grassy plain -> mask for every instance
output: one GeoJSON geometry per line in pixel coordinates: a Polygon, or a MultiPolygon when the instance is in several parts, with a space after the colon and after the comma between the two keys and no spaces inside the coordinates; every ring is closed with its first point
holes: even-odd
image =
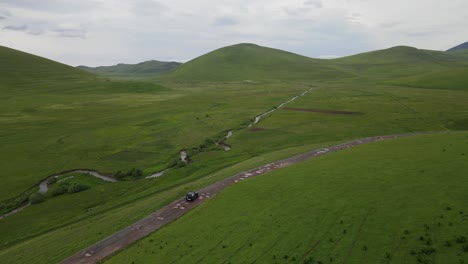
{"type": "MultiPolygon", "coordinates": [[[[37,63],[44,78],[29,74],[27,70],[22,69],[24,77],[15,82],[15,75],[2,75],[2,103],[0,107],[0,142],[2,146],[0,164],[2,168],[0,179],[0,200],[11,198],[32,186],[48,175],[61,171],[77,168],[90,168],[109,173],[134,167],[139,167],[150,173],[165,168],[172,160],[176,159],[179,150],[197,146],[207,138],[238,125],[247,119],[303,91],[305,87],[298,85],[286,89],[281,85],[249,84],[239,83],[220,85],[212,84],[196,87],[184,85],[178,85],[170,89],[151,83],[131,81],[109,81],[66,66],[20,53],[19,58],[31,57],[31,64],[37,63]],[[55,71],[62,72],[62,76],[55,71]]],[[[21,68],[28,60],[24,58],[24,63],[21,59],[14,67],[21,68]]],[[[35,73],[37,68],[31,68],[30,72],[35,73]]]]}
{"type": "Polygon", "coordinates": [[[143,239],[105,263],[352,263],[418,263],[417,258],[426,260],[420,263],[461,263],[468,260],[468,253],[463,250],[468,242],[457,242],[457,238],[468,237],[467,215],[468,183],[465,173],[468,150],[468,133],[428,135],[369,144],[330,154],[255,178],[235,184],[171,224],[143,239]],[[304,262],[313,258],[314,262],[304,262]]]}

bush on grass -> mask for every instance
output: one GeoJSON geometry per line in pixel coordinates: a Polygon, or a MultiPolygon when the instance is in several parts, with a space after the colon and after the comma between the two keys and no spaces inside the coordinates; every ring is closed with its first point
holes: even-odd
{"type": "Polygon", "coordinates": [[[75,183],[71,185],[68,188],[68,193],[71,193],[69,194],[80,192],[86,190],[90,188],[89,186],[77,183],[75,183]]]}
{"type": "Polygon", "coordinates": [[[55,177],[50,177],[47,181],[47,185],[49,186],[55,184],[57,182],[57,178],[55,177]]]}
{"type": "Polygon", "coordinates": [[[50,188],[51,196],[57,196],[68,192],[68,188],[69,184],[70,183],[62,182],[57,185],[55,185],[51,190],[50,188]]]}
{"type": "Polygon", "coordinates": [[[45,201],[45,196],[40,193],[37,192],[32,194],[29,197],[29,202],[32,204],[37,204],[42,202],[45,201]]]}

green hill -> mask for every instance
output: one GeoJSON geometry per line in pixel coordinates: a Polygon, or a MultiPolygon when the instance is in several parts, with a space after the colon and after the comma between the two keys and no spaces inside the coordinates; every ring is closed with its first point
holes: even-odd
{"type": "Polygon", "coordinates": [[[417,74],[422,74],[433,71],[449,70],[456,67],[464,67],[468,66],[468,61],[458,56],[449,53],[438,51],[415,49],[417,48],[402,46],[398,46],[392,48],[364,53],[333,60],[333,62],[345,67],[359,75],[364,75],[371,78],[411,76],[417,74]]]}
{"type": "Polygon", "coordinates": [[[181,65],[181,63],[175,62],[166,62],[151,60],[152,61],[147,61],[136,64],[121,64],[110,66],[91,67],[83,66],[78,66],[79,69],[93,73],[109,77],[119,77],[123,78],[134,77],[145,77],[159,75],[164,73],[169,72],[181,65]]]}
{"type": "Polygon", "coordinates": [[[0,87],[14,84],[16,86],[10,88],[14,89],[19,88],[18,85],[23,85],[53,82],[65,82],[89,80],[93,79],[96,77],[89,73],[76,69],[73,67],[34,55],[23,52],[5,47],[0,46],[0,87]]]}
{"type": "Polygon", "coordinates": [[[411,47],[400,46],[392,48],[364,53],[333,60],[333,62],[364,79],[386,84],[393,84],[411,87],[418,87],[442,89],[467,89],[468,85],[468,78],[466,78],[466,72],[468,72],[468,59],[462,54],[418,49],[411,47]]]}
{"type": "Polygon", "coordinates": [[[450,51],[450,54],[462,57],[468,58],[468,49],[464,49],[466,50],[450,51]]]}
{"type": "Polygon", "coordinates": [[[260,46],[252,44],[239,44],[222,48],[199,57],[180,66],[173,72],[163,77],[166,79],[181,81],[234,81],[253,80],[251,81],[274,79],[290,80],[295,79],[299,80],[314,79],[323,79],[341,76],[347,76],[349,75],[335,68],[325,60],[313,59],[285,51],[260,46]]]}

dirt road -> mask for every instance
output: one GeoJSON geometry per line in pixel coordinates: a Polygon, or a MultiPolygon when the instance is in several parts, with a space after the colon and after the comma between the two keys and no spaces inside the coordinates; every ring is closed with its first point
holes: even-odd
{"type": "Polygon", "coordinates": [[[61,263],[65,264],[78,263],[95,263],[125,247],[137,240],[153,232],[162,226],[173,221],[228,186],[251,177],[259,176],[275,169],[284,167],[331,152],[340,150],[367,143],[390,139],[423,134],[428,133],[409,133],[393,135],[379,136],[355,140],[325,148],[317,149],[298,155],[261,166],[238,174],[208,186],[198,191],[200,195],[198,200],[188,203],[183,198],[175,201],[157,211],[87,248],[66,259],[61,263]]]}

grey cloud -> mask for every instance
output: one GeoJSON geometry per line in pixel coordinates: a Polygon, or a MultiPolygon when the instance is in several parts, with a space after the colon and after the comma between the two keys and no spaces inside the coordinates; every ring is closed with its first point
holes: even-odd
{"type": "Polygon", "coordinates": [[[27,31],[28,34],[37,36],[41,35],[45,33],[45,31],[40,29],[31,29],[27,31]]]}
{"type": "Polygon", "coordinates": [[[397,22],[393,22],[393,21],[391,22],[385,22],[381,23],[378,25],[379,27],[388,28],[392,28],[399,25],[399,23],[397,22]]]}
{"type": "Polygon", "coordinates": [[[11,25],[3,27],[3,30],[18,31],[25,31],[25,33],[28,29],[28,26],[26,25],[11,25]]]}
{"type": "Polygon", "coordinates": [[[82,39],[86,38],[86,33],[88,32],[84,29],[79,29],[65,28],[62,28],[53,30],[57,35],[57,36],[67,38],[82,38],[82,39]]]}
{"type": "Polygon", "coordinates": [[[45,33],[45,30],[41,28],[40,29],[40,25],[36,25],[32,27],[25,24],[21,24],[23,25],[10,25],[3,27],[3,30],[12,31],[16,31],[23,32],[28,34],[37,36],[45,33]]]}
{"type": "Polygon", "coordinates": [[[12,15],[9,11],[5,10],[0,10],[0,20],[4,20],[8,18],[12,15]]]}
{"type": "Polygon", "coordinates": [[[422,31],[408,32],[404,35],[411,37],[425,37],[437,34],[440,31],[434,30],[429,30],[427,31],[422,31]]]}
{"type": "Polygon", "coordinates": [[[91,0],[83,1],[72,1],[50,0],[43,0],[39,1],[35,0],[0,0],[0,4],[4,4],[8,6],[13,7],[25,9],[45,12],[58,13],[78,13],[84,11],[95,9],[101,5],[98,1],[91,0]]]}
{"type": "Polygon", "coordinates": [[[304,5],[308,6],[312,6],[316,8],[322,8],[323,6],[322,2],[320,1],[322,0],[308,0],[304,2],[304,5]]]}
{"type": "Polygon", "coordinates": [[[138,1],[134,1],[133,10],[134,13],[138,15],[150,16],[154,15],[158,15],[165,11],[169,10],[169,8],[165,5],[157,1],[151,0],[136,0],[138,1]]]}
{"type": "Polygon", "coordinates": [[[239,24],[240,22],[239,20],[232,17],[223,16],[225,17],[220,17],[216,18],[213,24],[216,26],[229,26],[239,24]]]}

